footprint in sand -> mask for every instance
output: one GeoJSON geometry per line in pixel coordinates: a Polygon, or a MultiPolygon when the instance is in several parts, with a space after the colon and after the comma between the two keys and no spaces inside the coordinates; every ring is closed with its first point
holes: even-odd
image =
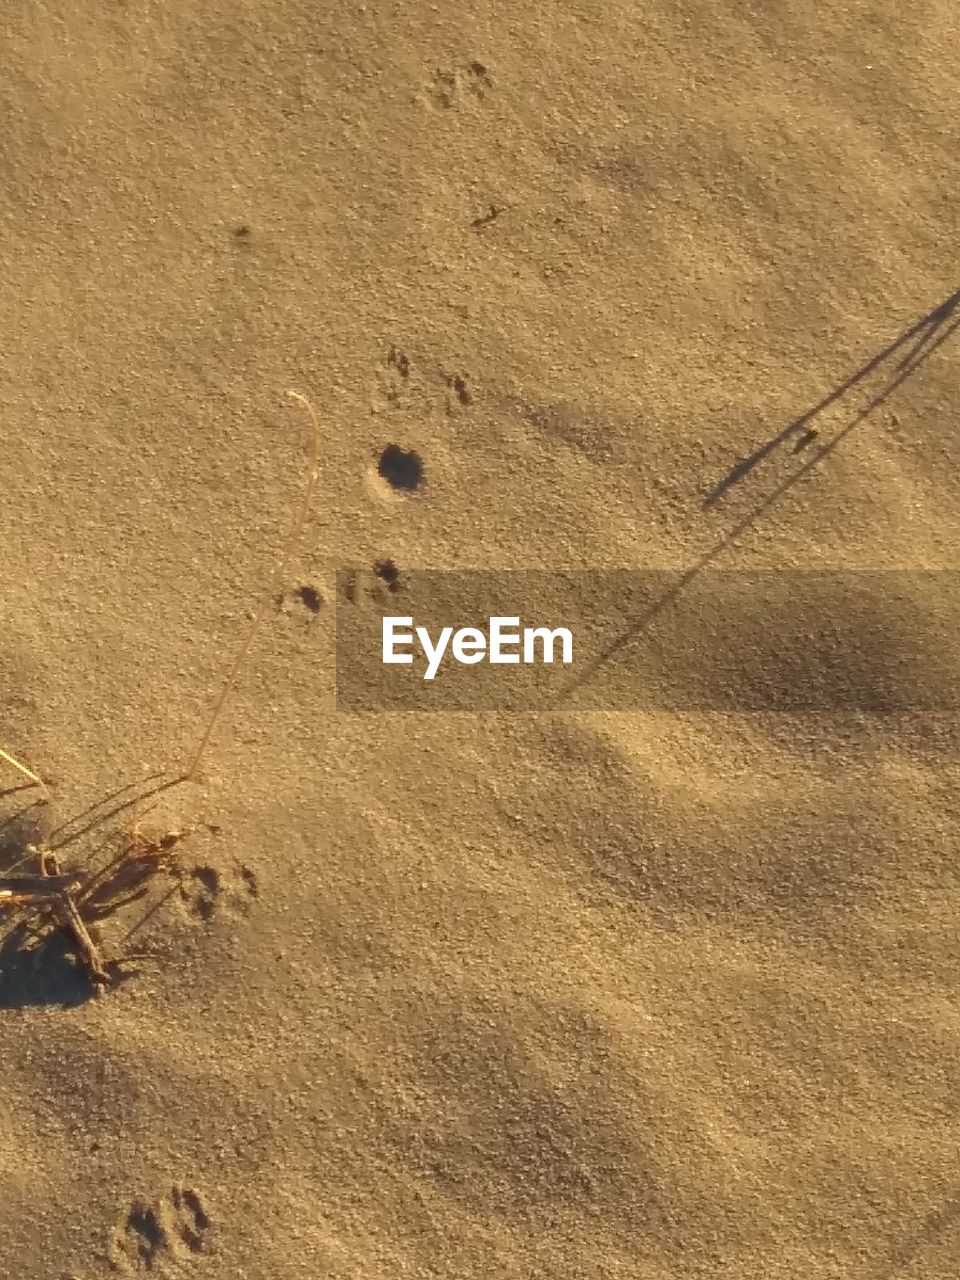
{"type": "Polygon", "coordinates": [[[208,921],[222,911],[243,915],[248,913],[252,900],[259,896],[259,888],[256,874],[248,867],[238,864],[236,868],[226,872],[209,865],[196,866],[184,875],[180,888],[180,895],[190,914],[203,921],[208,921]]]}
{"type": "Polygon", "coordinates": [[[353,570],[341,572],[338,576],[338,599],[341,604],[362,608],[385,609],[391,604],[391,597],[405,590],[404,576],[394,560],[386,558],[376,561],[369,572],[353,570]]]}
{"type": "Polygon", "coordinates": [[[384,416],[386,442],[374,450],[368,480],[373,494],[389,501],[403,500],[422,492],[426,485],[426,467],[424,459],[406,436],[421,435],[425,422],[452,424],[470,411],[476,397],[465,372],[435,367],[425,369],[414,366],[413,361],[396,346],[391,346],[385,359],[377,368],[371,399],[371,412],[384,416]]]}
{"type": "Polygon", "coordinates": [[[384,361],[377,370],[377,383],[373,401],[373,408],[392,408],[401,405],[409,395],[412,365],[408,356],[395,346],[391,346],[384,361]]]}
{"type": "Polygon", "coordinates": [[[484,99],[492,87],[492,81],[487,67],[479,61],[472,61],[458,67],[437,69],[425,87],[424,99],[432,107],[443,110],[459,107],[471,99],[484,99]]]}
{"type": "Polygon", "coordinates": [[[197,1192],[189,1188],[174,1186],[168,1196],[162,1196],[153,1201],[137,1198],[130,1205],[120,1224],[115,1228],[109,1254],[110,1265],[114,1273],[125,1275],[155,1274],[159,1276],[169,1274],[183,1262],[212,1252],[212,1222],[197,1192]]]}

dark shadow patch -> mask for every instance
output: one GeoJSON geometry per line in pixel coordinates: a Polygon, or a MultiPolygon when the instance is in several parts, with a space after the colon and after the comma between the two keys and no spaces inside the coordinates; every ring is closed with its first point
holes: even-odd
{"type": "Polygon", "coordinates": [[[424,468],[420,456],[414,451],[407,451],[394,444],[389,444],[381,451],[378,461],[378,474],[393,489],[408,493],[417,491],[422,487],[424,480],[424,468]]]}
{"type": "Polygon", "coordinates": [[[75,1007],[83,1004],[95,996],[97,990],[76,964],[73,946],[59,929],[38,938],[28,922],[24,921],[9,931],[0,942],[0,1010],[13,1010],[46,1006],[75,1007]]]}

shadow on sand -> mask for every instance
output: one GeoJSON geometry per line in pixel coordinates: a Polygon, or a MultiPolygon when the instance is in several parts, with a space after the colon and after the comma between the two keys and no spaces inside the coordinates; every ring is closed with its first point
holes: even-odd
{"type": "MultiPolygon", "coordinates": [[[[726,493],[780,447],[793,440],[796,448],[816,438],[817,432],[811,425],[817,417],[857,387],[908,344],[914,343],[894,366],[891,375],[879,391],[840,435],[845,435],[885,402],[960,326],[960,289],[946,299],[863,365],[817,404],[789,423],[747,458],[740,460],[714,488],[703,502],[706,508],[716,505],[726,493]]],[[[820,458],[834,446],[829,444],[819,452],[820,458]]]]}
{"type": "Polygon", "coordinates": [[[688,570],[679,576],[674,586],[610,642],[570,681],[560,696],[561,703],[585,684],[610,658],[640,636],[652,622],[704,570],[709,567],[792,488],[826,459],[834,450],[928,360],[960,326],[960,290],[956,291],[875,355],[814,406],[789,423],[750,456],[736,464],[704,500],[705,510],[713,507],[733,487],[779,447],[792,440],[796,444],[818,438],[812,422],[827,409],[836,404],[903,350],[879,389],[828,442],[818,446],[801,466],[783,481],[729,531],[688,570]]]}

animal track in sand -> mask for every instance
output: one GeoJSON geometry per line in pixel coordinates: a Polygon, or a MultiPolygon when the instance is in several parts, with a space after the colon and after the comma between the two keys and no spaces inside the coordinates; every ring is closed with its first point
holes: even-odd
{"type": "Polygon", "coordinates": [[[197,1192],[189,1188],[174,1186],[168,1196],[162,1196],[151,1202],[137,1197],[131,1204],[122,1222],[114,1231],[109,1254],[111,1268],[116,1274],[137,1275],[153,1272],[161,1276],[182,1261],[209,1252],[212,1246],[211,1233],[212,1224],[197,1192]]]}
{"type": "Polygon", "coordinates": [[[371,571],[349,570],[338,575],[338,600],[344,605],[365,608],[371,606],[376,609],[384,608],[388,605],[390,596],[402,592],[404,585],[400,569],[392,559],[377,560],[371,571]]]}
{"type": "Polygon", "coordinates": [[[404,352],[392,345],[380,371],[379,383],[380,395],[386,406],[396,406],[400,404],[408,388],[411,372],[411,362],[404,352]]]}
{"type": "Polygon", "coordinates": [[[312,583],[305,583],[283,593],[279,608],[282,614],[294,618],[298,618],[305,625],[312,624],[325,605],[325,599],[320,589],[312,583]]]}
{"type": "Polygon", "coordinates": [[[397,346],[391,345],[376,374],[376,383],[371,400],[371,409],[375,413],[410,407],[420,415],[433,403],[438,403],[434,388],[439,383],[447,389],[446,406],[448,413],[473,404],[473,396],[466,375],[459,371],[447,372],[438,368],[424,370],[415,366],[411,358],[397,346]]]}
{"type": "MultiPolygon", "coordinates": [[[[447,375],[445,380],[450,390],[452,399],[455,398],[457,404],[462,407],[469,407],[473,402],[473,397],[466,380],[462,375],[447,375]]],[[[454,407],[451,402],[450,408],[454,407]]]]}
{"type": "Polygon", "coordinates": [[[460,106],[471,98],[484,99],[493,86],[487,66],[475,60],[455,68],[442,68],[436,70],[425,88],[425,99],[433,108],[448,109],[460,106]]]}
{"type": "Polygon", "coordinates": [[[374,565],[374,574],[385,584],[388,592],[395,593],[401,590],[400,571],[393,559],[380,559],[374,565]]]}
{"type": "MultiPolygon", "coordinates": [[[[426,421],[438,423],[441,415],[450,423],[474,405],[474,393],[464,372],[447,370],[437,365],[425,370],[415,367],[411,358],[393,344],[377,372],[377,384],[371,399],[371,411],[375,414],[387,414],[398,425],[402,416],[409,418],[421,429],[426,421]]],[[[388,497],[411,495],[423,490],[425,482],[425,466],[421,454],[402,441],[403,437],[396,425],[389,430],[394,439],[374,450],[374,464],[370,473],[374,493],[388,497]]]]}
{"type": "Polygon", "coordinates": [[[223,910],[237,914],[246,914],[250,908],[250,901],[260,896],[257,875],[248,867],[238,863],[236,869],[226,874],[214,867],[207,865],[196,866],[182,878],[180,894],[190,914],[203,921],[208,921],[223,910]]]}

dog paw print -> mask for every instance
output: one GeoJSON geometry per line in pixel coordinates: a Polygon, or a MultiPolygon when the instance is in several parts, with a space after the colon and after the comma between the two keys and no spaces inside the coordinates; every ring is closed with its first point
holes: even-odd
{"type": "Polygon", "coordinates": [[[445,375],[445,380],[448,390],[448,411],[469,407],[473,402],[473,396],[465,376],[458,374],[445,375]]]}
{"type": "Polygon", "coordinates": [[[380,371],[380,393],[385,404],[389,406],[398,406],[403,399],[411,378],[411,361],[406,354],[395,346],[391,346],[380,371]]]}
{"type": "Polygon", "coordinates": [[[305,583],[283,593],[279,601],[279,609],[282,614],[299,618],[303,622],[308,624],[313,622],[324,606],[324,598],[319,588],[311,583],[305,583]]]}
{"type": "Polygon", "coordinates": [[[347,570],[338,574],[338,598],[341,603],[355,607],[380,609],[389,606],[390,597],[405,590],[400,569],[392,559],[380,559],[375,562],[371,571],[347,570]]]}
{"type": "Polygon", "coordinates": [[[409,498],[425,489],[426,462],[413,445],[410,436],[422,434],[425,424],[449,424],[474,405],[475,396],[466,371],[432,362],[429,358],[415,368],[409,358],[396,347],[391,347],[387,358],[378,369],[378,382],[371,397],[371,412],[382,417],[382,443],[371,450],[372,464],[368,476],[371,492],[384,499],[409,498]]]}
{"type": "Polygon", "coordinates": [[[375,561],[373,571],[377,579],[384,584],[386,591],[390,593],[396,593],[402,590],[401,576],[399,568],[392,559],[386,558],[375,561]]]}
{"type": "Polygon", "coordinates": [[[250,910],[251,901],[259,896],[259,887],[256,875],[249,867],[238,864],[236,868],[227,873],[208,865],[196,866],[182,877],[180,888],[181,897],[190,913],[202,921],[208,921],[224,910],[238,914],[245,914],[250,910]]]}
{"type": "Polygon", "coordinates": [[[168,1196],[162,1196],[153,1201],[138,1198],[133,1201],[123,1219],[114,1232],[109,1255],[112,1271],[126,1275],[156,1274],[161,1276],[184,1261],[212,1251],[211,1220],[197,1192],[192,1189],[174,1186],[168,1196]]]}
{"type": "Polygon", "coordinates": [[[431,104],[440,109],[449,109],[460,105],[471,98],[484,99],[493,85],[486,65],[478,61],[472,61],[459,67],[451,69],[437,69],[426,87],[426,97],[431,104]]]}

